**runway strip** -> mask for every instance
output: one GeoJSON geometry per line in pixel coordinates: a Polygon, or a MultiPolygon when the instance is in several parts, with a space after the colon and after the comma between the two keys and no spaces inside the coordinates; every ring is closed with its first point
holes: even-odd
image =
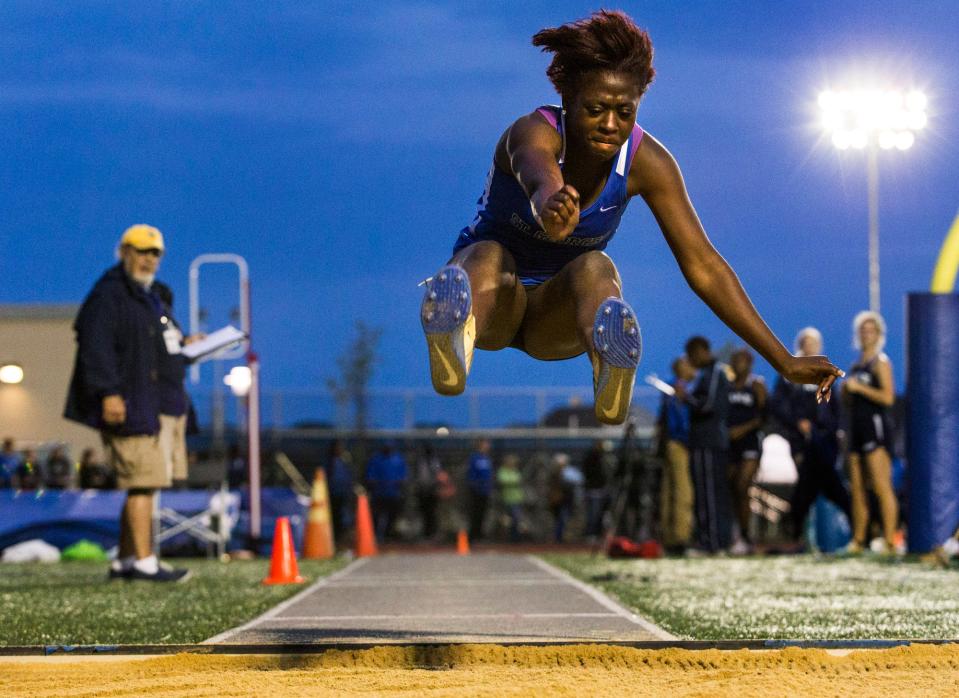
{"type": "Polygon", "coordinates": [[[209,644],[243,644],[248,645],[305,644],[352,645],[466,643],[627,642],[676,639],[644,618],[640,618],[605,595],[535,557],[492,553],[460,556],[450,554],[390,555],[363,559],[318,582],[254,620],[205,641],[209,644]]]}

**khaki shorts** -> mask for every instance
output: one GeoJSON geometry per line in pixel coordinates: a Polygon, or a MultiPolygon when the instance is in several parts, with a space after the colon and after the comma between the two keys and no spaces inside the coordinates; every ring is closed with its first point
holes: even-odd
{"type": "Polygon", "coordinates": [[[153,489],[169,487],[171,483],[160,442],[159,435],[120,436],[101,432],[107,458],[112,467],[117,471],[119,489],[129,489],[134,488],[153,489]]]}
{"type": "Polygon", "coordinates": [[[178,417],[160,414],[160,429],[159,438],[165,461],[168,475],[171,480],[186,480],[188,471],[187,466],[186,427],[186,415],[178,417]]]}

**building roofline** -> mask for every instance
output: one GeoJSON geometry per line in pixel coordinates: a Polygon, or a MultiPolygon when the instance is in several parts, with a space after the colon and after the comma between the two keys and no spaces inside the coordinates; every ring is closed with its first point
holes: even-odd
{"type": "Polygon", "coordinates": [[[0,320],[53,320],[74,319],[79,309],[79,304],[69,303],[17,303],[13,304],[0,304],[0,320]]]}

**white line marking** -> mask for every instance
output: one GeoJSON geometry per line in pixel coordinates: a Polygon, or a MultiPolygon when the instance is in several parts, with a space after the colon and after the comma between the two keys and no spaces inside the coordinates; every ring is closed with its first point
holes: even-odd
{"type": "Polygon", "coordinates": [[[604,607],[648,631],[658,639],[667,640],[676,640],[679,639],[644,618],[640,617],[614,601],[602,592],[573,577],[567,573],[532,555],[528,555],[527,559],[542,569],[582,591],[604,607]]]}
{"type": "Polygon", "coordinates": [[[426,581],[422,578],[417,580],[376,580],[369,577],[360,579],[342,579],[332,584],[336,589],[355,588],[376,588],[380,589],[390,587],[422,587],[427,586],[431,588],[452,586],[457,587],[475,587],[486,588],[492,586],[530,586],[561,585],[567,582],[550,577],[541,577],[529,579],[503,579],[499,580],[481,579],[451,580],[432,580],[426,581]]]}
{"type": "Polygon", "coordinates": [[[399,581],[433,581],[436,575],[443,575],[441,579],[456,581],[462,580],[471,581],[497,581],[502,579],[504,575],[511,575],[511,578],[529,580],[545,580],[554,578],[549,575],[541,573],[537,570],[528,570],[521,574],[513,575],[511,570],[498,570],[488,576],[480,575],[470,575],[454,574],[446,569],[433,569],[426,568],[414,574],[380,574],[369,572],[351,575],[352,579],[372,581],[384,581],[388,582],[399,581]]]}
{"type": "Polygon", "coordinates": [[[345,567],[332,575],[322,578],[293,596],[271,608],[263,614],[240,626],[223,632],[202,642],[201,644],[211,644],[223,642],[230,638],[259,624],[268,621],[314,591],[329,584],[359,568],[371,558],[358,558],[345,567]]]}
{"type": "Polygon", "coordinates": [[[589,612],[585,613],[506,613],[484,614],[396,614],[362,615],[308,616],[285,616],[262,620],[263,623],[347,621],[396,620],[422,619],[428,620],[463,619],[533,619],[618,617],[622,614],[610,612],[589,612]]]}

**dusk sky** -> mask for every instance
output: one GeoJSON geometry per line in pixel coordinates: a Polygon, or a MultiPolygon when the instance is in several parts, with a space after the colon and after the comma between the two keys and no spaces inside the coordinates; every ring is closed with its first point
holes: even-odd
{"type": "MultiPolygon", "coordinates": [[[[255,336],[267,389],[323,385],[361,319],[384,330],[374,386],[430,386],[418,315],[421,291],[416,284],[447,259],[457,231],[471,220],[497,138],[516,116],[558,100],[543,72],[549,60],[529,43],[534,31],[586,15],[598,6],[576,2],[386,2],[240,3],[205,2],[133,3],[4,2],[0,11],[0,302],[79,302],[109,264],[123,228],[144,221],[162,229],[169,248],[159,276],[175,288],[181,321],[187,319],[187,267],[194,256],[207,252],[239,252],[251,265],[255,336]]],[[[930,123],[909,152],[881,152],[882,305],[891,330],[887,350],[903,383],[903,295],[927,288],[939,247],[959,207],[959,43],[959,7],[955,1],[735,2],[635,2],[618,5],[651,33],[657,76],[640,107],[638,122],[674,153],[705,228],[775,332],[790,346],[798,328],[813,323],[825,334],[827,353],[843,368],[852,362],[850,319],[867,305],[867,198],[863,152],[836,152],[817,125],[816,96],[821,89],[871,79],[895,87],[926,90],[930,123]]],[[[700,332],[720,345],[735,338],[688,289],[645,203],[635,200],[609,248],[644,332],[643,370],[664,373],[688,336],[700,332]]],[[[543,364],[514,351],[478,354],[470,385],[589,385],[587,360],[543,364]]],[[[210,300],[214,317],[227,311],[210,300]]]]}

